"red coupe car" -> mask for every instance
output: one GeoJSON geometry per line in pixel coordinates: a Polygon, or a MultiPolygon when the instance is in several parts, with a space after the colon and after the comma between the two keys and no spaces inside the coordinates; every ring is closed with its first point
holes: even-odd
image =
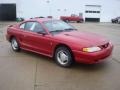
{"type": "Polygon", "coordinates": [[[56,20],[44,18],[37,18],[35,19],[31,19],[20,23],[15,25],[10,25],[7,30],[7,34],[6,37],[9,42],[11,42],[12,49],[15,51],[20,51],[20,49],[22,49],[30,51],[47,56],[54,58],[57,64],[64,67],[68,67],[72,65],[74,61],[77,62],[89,64],[93,64],[99,62],[103,60],[111,54],[113,47],[113,45],[109,41],[102,37],[98,35],[92,33],[82,32],[79,31],[72,26],[60,20],[56,20]]]}

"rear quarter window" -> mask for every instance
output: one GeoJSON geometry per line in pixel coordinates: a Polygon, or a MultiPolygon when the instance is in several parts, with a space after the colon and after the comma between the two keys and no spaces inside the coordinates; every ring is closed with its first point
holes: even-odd
{"type": "Polygon", "coordinates": [[[25,25],[25,30],[33,31],[35,27],[35,22],[27,22],[25,25]]]}
{"type": "Polygon", "coordinates": [[[24,23],[22,24],[21,24],[19,28],[22,29],[26,28],[25,27],[25,23],[24,23]]]}

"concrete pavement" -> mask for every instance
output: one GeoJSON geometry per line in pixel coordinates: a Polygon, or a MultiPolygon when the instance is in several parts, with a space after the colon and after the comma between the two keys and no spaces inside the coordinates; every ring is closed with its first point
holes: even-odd
{"type": "Polygon", "coordinates": [[[120,88],[120,37],[120,24],[102,23],[82,23],[76,24],[78,23],[72,23],[72,25],[73,25],[81,31],[84,31],[96,33],[104,36],[111,40],[111,41],[114,45],[114,48],[113,55],[110,57],[104,62],[99,64],[93,65],[76,64],[71,68],[68,69],[57,66],[52,59],[46,57],[22,50],[21,52],[17,53],[13,51],[12,50],[10,44],[5,40],[6,26],[9,24],[16,23],[14,22],[0,22],[0,90],[119,90],[120,88]]]}

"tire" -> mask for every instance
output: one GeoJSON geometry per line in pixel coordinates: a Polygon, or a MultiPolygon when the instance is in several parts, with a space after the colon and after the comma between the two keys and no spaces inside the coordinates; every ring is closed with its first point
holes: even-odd
{"type": "Polygon", "coordinates": [[[118,24],[120,24],[120,18],[118,21],[118,24]]]}
{"type": "Polygon", "coordinates": [[[77,21],[77,23],[80,23],[80,21],[77,21]]]}
{"type": "Polygon", "coordinates": [[[116,20],[115,23],[118,23],[118,20],[116,20]]]}
{"type": "Polygon", "coordinates": [[[69,20],[65,20],[66,23],[69,23],[69,20]]]}
{"type": "Polygon", "coordinates": [[[17,52],[20,51],[20,47],[18,42],[14,36],[11,40],[11,46],[14,52],[15,51],[17,52]]]}
{"type": "Polygon", "coordinates": [[[79,20],[79,21],[76,22],[78,23],[83,23],[83,20],[79,20]]]}
{"type": "Polygon", "coordinates": [[[57,64],[63,67],[68,67],[72,66],[73,62],[73,59],[72,54],[68,48],[64,47],[58,47],[55,52],[54,58],[57,64]]]}

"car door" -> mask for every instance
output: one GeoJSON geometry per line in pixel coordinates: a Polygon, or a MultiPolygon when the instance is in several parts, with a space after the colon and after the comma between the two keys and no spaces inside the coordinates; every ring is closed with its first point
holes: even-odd
{"type": "Polygon", "coordinates": [[[39,22],[35,22],[35,26],[32,32],[34,33],[31,35],[31,36],[33,40],[32,40],[31,44],[33,44],[34,48],[34,50],[38,52],[43,54],[50,55],[52,51],[51,50],[51,39],[52,41],[51,37],[53,37],[47,33],[39,22]]]}
{"type": "Polygon", "coordinates": [[[19,35],[20,37],[19,36],[20,44],[22,49],[23,48],[24,49],[34,50],[33,47],[30,43],[31,43],[30,39],[33,39],[28,36],[31,36],[32,33],[31,33],[31,31],[30,31],[32,29],[34,22],[30,22],[28,21],[28,22],[23,23],[20,25],[20,31],[21,31],[21,34],[19,35]],[[28,37],[29,37],[29,38],[28,37]]]}
{"type": "Polygon", "coordinates": [[[21,39],[22,37],[22,43],[25,49],[26,49],[36,52],[48,55],[50,55],[51,51],[50,49],[51,49],[50,43],[51,39],[51,35],[47,34],[45,30],[44,30],[42,26],[39,22],[34,21],[30,22],[32,21],[28,22],[26,22],[25,25],[22,36],[21,39]],[[26,33],[28,34],[25,34],[26,33]]]}

